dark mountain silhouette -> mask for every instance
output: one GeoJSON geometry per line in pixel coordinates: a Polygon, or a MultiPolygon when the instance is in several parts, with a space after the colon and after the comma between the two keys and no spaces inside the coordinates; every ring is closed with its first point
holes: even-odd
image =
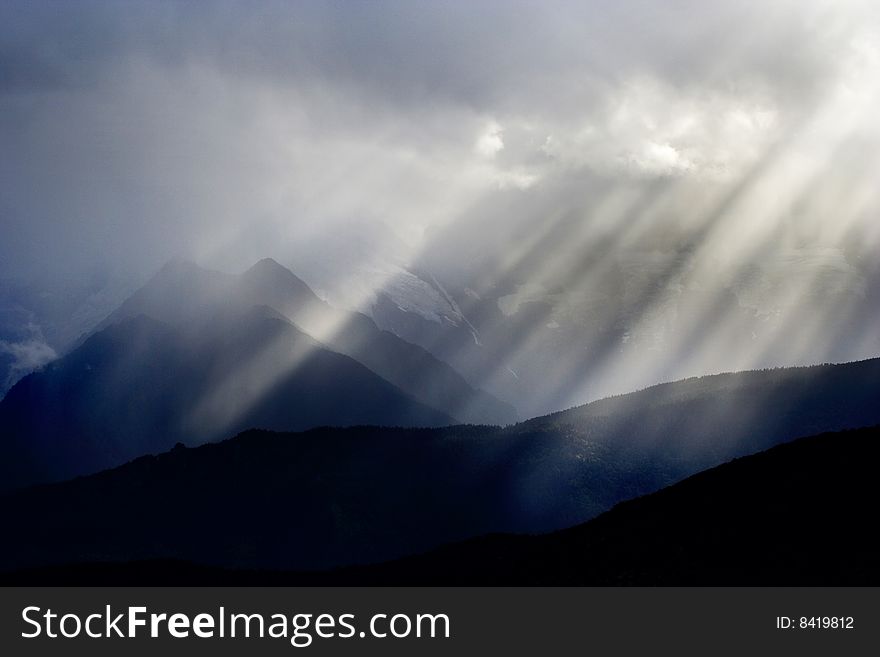
{"type": "Polygon", "coordinates": [[[216,311],[199,320],[173,327],[143,315],[119,321],[96,333],[71,353],[19,382],[0,403],[0,444],[4,457],[0,469],[0,487],[7,488],[38,482],[55,481],[111,467],[141,455],[165,451],[179,441],[193,444],[220,439],[250,427],[293,430],[331,424],[342,426],[370,423],[391,425],[436,426],[453,423],[451,418],[422,404],[353,359],[328,350],[269,307],[254,307],[247,311],[216,311]]]}
{"type": "Polygon", "coordinates": [[[805,438],[710,469],[651,495],[624,502],[590,522],[565,530],[537,536],[495,534],[447,546],[426,554],[375,565],[316,572],[225,569],[180,560],[74,563],[0,574],[0,581],[8,585],[411,585],[704,585],[826,585],[860,586],[880,584],[879,540],[872,522],[878,502],[875,472],[880,453],[880,428],[876,427],[805,438]]]}
{"type": "Polygon", "coordinates": [[[443,544],[493,532],[543,532],[571,526],[597,516],[622,501],[659,490],[700,470],[814,432],[880,424],[877,400],[880,360],[850,364],[716,376],[661,386],[506,428],[463,426],[432,429],[326,428],[295,434],[248,432],[228,441],[141,458],[119,468],[70,482],[0,496],[0,523],[15,540],[3,545],[0,563],[15,567],[98,560],[175,559],[229,567],[309,569],[379,561],[421,552],[443,544]]]}
{"type": "Polygon", "coordinates": [[[484,392],[473,388],[457,372],[424,349],[378,328],[373,320],[362,314],[333,308],[316,296],[306,283],[272,259],[263,259],[239,277],[201,269],[192,263],[174,261],[165,266],[154,278],[122,304],[102,325],[110,325],[122,319],[143,314],[174,325],[225,309],[263,304],[274,308],[302,330],[338,352],[350,356],[420,401],[465,423],[506,424],[516,421],[515,410],[484,392]]]}
{"type": "Polygon", "coordinates": [[[710,469],[653,494],[619,504],[614,509],[583,525],[542,536],[489,536],[390,564],[333,572],[320,577],[290,575],[288,583],[415,585],[663,585],[817,585],[860,586],[880,584],[880,539],[873,522],[880,499],[876,485],[876,465],[880,459],[880,426],[805,438],[710,469]]]}

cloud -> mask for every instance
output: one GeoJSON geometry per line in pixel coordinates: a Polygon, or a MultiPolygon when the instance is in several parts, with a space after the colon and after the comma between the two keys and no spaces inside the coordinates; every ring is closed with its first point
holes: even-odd
{"type": "Polygon", "coordinates": [[[489,193],[558,182],[571,174],[646,178],[684,175],[736,179],[788,129],[816,110],[846,74],[868,81],[874,14],[869,3],[787,2],[593,2],[582,3],[342,3],[220,2],[209,6],[182,2],[45,4],[4,2],[0,32],[0,136],[9,155],[0,166],[0,218],[7,239],[1,248],[5,267],[20,273],[53,262],[60,269],[109,260],[150,270],[171,254],[194,254],[231,267],[343,219],[382,220],[416,249],[426,228],[450,223],[489,193]],[[869,69],[852,73],[853,50],[861,51],[869,69]]]}
{"type": "Polygon", "coordinates": [[[476,152],[481,156],[488,159],[494,158],[504,147],[504,143],[502,135],[503,131],[499,123],[491,122],[477,140],[475,147],[476,152]]]}
{"type": "Polygon", "coordinates": [[[57,358],[57,354],[45,341],[38,327],[32,324],[25,327],[31,336],[19,341],[0,340],[0,355],[5,355],[9,363],[4,363],[5,377],[0,386],[0,393],[4,394],[10,388],[22,377],[57,358]]]}

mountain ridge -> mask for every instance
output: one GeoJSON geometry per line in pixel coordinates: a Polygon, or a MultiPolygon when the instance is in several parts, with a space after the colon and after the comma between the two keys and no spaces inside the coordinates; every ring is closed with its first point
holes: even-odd
{"type": "Polygon", "coordinates": [[[873,465],[880,457],[880,426],[801,438],[706,470],[652,494],[625,501],[587,523],[545,535],[491,534],[444,546],[426,553],[382,563],[313,572],[236,569],[172,559],[151,559],[128,561],[71,562],[20,570],[0,570],[0,582],[9,585],[111,585],[362,586],[534,586],[707,585],[862,586],[880,583],[880,571],[875,556],[879,546],[876,534],[865,520],[875,511],[877,494],[873,484],[873,465]]]}
{"type": "Polygon", "coordinates": [[[31,559],[44,559],[43,565],[103,557],[186,560],[228,567],[300,570],[382,561],[429,550],[443,544],[495,532],[540,533],[563,529],[594,518],[619,502],[659,490],[707,468],[813,433],[880,424],[880,359],[858,363],[784,372],[762,372],[714,377],[675,403],[652,406],[636,395],[614,415],[573,415],[570,422],[553,416],[510,427],[462,426],[417,429],[359,426],[343,429],[328,427],[297,433],[247,432],[223,442],[138,459],[112,471],[38,490],[32,489],[0,497],[0,522],[23,539],[2,555],[4,563],[37,566],[31,559]],[[211,511],[185,519],[168,518],[159,511],[181,502],[211,511]],[[115,520],[110,536],[88,514],[99,503],[115,520]],[[65,544],[34,542],[39,532],[66,535],[65,544]],[[59,515],[53,501],[63,497],[66,513],[59,515]]]}

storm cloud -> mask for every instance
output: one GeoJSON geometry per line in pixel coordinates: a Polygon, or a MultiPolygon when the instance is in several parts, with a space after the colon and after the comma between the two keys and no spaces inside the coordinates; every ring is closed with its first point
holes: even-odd
{"type": "Polygon", "coordinates": [[[659,2],[566,3],[214,3],[4,3],[0,43],[0,123],[4,153],[1,175],[4,273],[47,265],[76,268],[84,261],[134,261],[148,270],[175,252],[242,265],[254,255],[241,253],[242,239],[254,254],[278,247],[279,237],[300,242],[331,220],[384,222],[410,244],[419,245],[425,227],[452,223],[469,205],[501,189],[548,185],[567,175],[734,177],[792,129],[811,119],[838,86],[873,84],[877,63],[875,13],[868,2],[659,2]]]}

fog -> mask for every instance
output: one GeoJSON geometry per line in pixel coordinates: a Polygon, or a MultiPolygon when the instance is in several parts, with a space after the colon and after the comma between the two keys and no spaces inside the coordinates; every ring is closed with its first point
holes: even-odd
{"type": "MultiPolygon", "coordinates": [[[[83,281],[96,281],[82,299],[107,311],[172,257],[186,257],[208,267],[236,273],[269,255],[290,268],[333,304],[370,310],[383,289],[416,285],[407,273],[417,271],[433,301],[392,293],[398,307],[428,316],[442,305],[482,349],[479,355],[443,335],[414,336],[473,380],[529,415],[678,376],[726,370],[872,356],[880,346],[873,330],[880,278],[875,260],[880,234],[876,177],[880,158],[880,11],[868,0],[593,2],[70,3],[4,2],[0,10],[0,271],[6,304],[31,311],[32,297],[83,281]]],[[[42,361],[65,347],[64,340],[42,342],[62,319],[26,331],[12,319],[0,345],[3,352],[42,361]]]]}

